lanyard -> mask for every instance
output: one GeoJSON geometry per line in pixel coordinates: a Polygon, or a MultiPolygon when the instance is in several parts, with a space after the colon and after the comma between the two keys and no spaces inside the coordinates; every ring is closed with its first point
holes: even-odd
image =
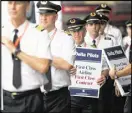
{"type": "Polygon", "coordinates": [[[17,38],[14,44],[15,46],[16,48],[20,42],[20,41],[22,38],[25,32],[26,31],[29,24],[29,22],[27,22],[25,26],[24,33],[23,31],[22,35],[17,38]]]}
{"type": "Polygon", "coordinates": [[[58,28],[56,28],[52,36],[50,37],[51,41],[52,41],[56,33],[57,29],[58,28]]]}

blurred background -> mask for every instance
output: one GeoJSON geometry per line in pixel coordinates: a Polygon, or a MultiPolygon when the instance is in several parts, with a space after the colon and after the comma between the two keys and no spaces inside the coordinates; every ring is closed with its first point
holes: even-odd
{"type": "MultiPolygon", "coordinates": [[[[65,30],[66,28],[66,21],[71,18],[78,17],[82,19],[84,19],[90,12],[94,11],[97,6],[102,3],[107,3],[112,9],[112,11],[110,15],[110,24],[117,26],[122,32],[123,37],[126,33],[125,28],[125,22],[130,19],[131,19],[131,1],[50,1],[52,2],[61,5],[62,9],[58,14],[59,16],[57,22],[56,20],[56,25],[58,29],[62,29],[65,30]]],[[[36,5],[37,1],[31,1],[30,6],[30,10],[27,14],[27,17],[31,22],[39,24],[39,19],[38,8],[37,10],[36,5]]],[[[8,21],[8,16],[6,4],[6,1],[2,1],[2,25],[8,21]]]]}
{"type": "Polygon", "coordinates": [[[105,3],[109,5],[112,9],[112,11],[110,15],[110,24],[112,24],[118,27],[122,31],[122,35],[125,35],[126,34],[125,27],[125,22],[129,19],[131,19],[131,1],[62,1],[61,3],[62,7],[62,11],[63,17],[62,15],[63,25],[63,29],[66,29],[66,25],[65,24],[67,20],[74,17],[78,17],[82,19],[84,19],[90,12],[94,11],[97,6],[102,3],[105,3]]]}

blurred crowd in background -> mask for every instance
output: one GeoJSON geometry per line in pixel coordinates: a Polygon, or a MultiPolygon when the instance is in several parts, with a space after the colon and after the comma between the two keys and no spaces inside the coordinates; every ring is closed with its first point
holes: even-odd
{"type": "MultiPolygon", "coordinates": [[[[59,5],[61,5],[62,9],[58,14],[59,16],[57,21],[56,22],[56,27],[57,25],[58,29],[62,29],[65,30],[66,28],[66,21],[70,19],[72,16],[72,18],[76,18],[79,17],[81,19],[85,19],[83,18],[91,12],[94,11],[97,6],[102,3],[105,3],[109,5],[112,9],[111,13],[110,14],[110,24],[111,24],[118,27],[121,30],[123,38],[126,34],[125,23],[126,21],[131,19],[131,1],[50,1],[59,5]]],[[[28,12],[27,17],[31,22],[36,23],[34,22],[38,23],[39,19],[38,9],[37,10],[36,5],[37,1],[33,1],[29,4],[31,4],[31,7],[29,13],[28,12]]],[[[6,10],[7,10],[5,6],[6,6],[6,1],[3,1],[2,4],[2,23],[5,23],[7,20],[8,15],[6,10]]]]}

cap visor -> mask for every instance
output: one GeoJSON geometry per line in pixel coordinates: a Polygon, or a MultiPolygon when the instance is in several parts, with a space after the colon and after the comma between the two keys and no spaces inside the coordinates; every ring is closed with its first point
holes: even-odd
{"type": "Polygon", "coordinates": [[[37,12],[41,14],[54,13],[58,13],[56,11],[50,10],[40,10],[37,12]]]}
{"type": "Polygon", "coordinates": [[[100,21],[98,20],[93,20],[86,22],[89,24],[94,24],[92,23],[99,24],[100,24],[100,21]]]}

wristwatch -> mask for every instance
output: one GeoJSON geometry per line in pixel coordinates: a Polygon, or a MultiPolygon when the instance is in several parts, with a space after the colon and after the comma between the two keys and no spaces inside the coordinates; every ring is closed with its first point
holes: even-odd
{"type": "Polygon", "coordinates": [[[18,48],[16,48],[14,54],[15,58],[16,57],[18,56],[16,55],[22,51],[18,48]]]}
{"type": "Polygon", "coordinates": [[[118,78],[117,73],[117,71],[115,71],[115,75],[114,78],[117,79],[118,78]]]}

